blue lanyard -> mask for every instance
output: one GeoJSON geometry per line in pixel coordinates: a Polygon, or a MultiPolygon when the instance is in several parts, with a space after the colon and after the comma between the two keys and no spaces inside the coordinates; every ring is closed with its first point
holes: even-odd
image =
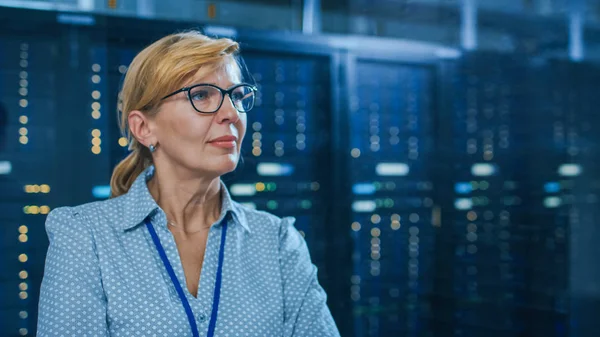
{"type": "MultiPolygon", "coordinates": [[[[194,337],[199,337],[198,327],[197,329],[196,321],[189,303],[170,263],[149,218],[145,219],[145,223],[155,244],[159,254],[171,279],[180,298],[185,311],[194,337]]],[[[222,279],[222,271],[224,256],[225,241],[227,229],[227,222],[224,220],[222,228],[218,265],[214,293],[214,297],[212,310],[207,337],[213,337],[214,335],[218,313],[218,309],[220,298],[220,294],[222,279]]]]}

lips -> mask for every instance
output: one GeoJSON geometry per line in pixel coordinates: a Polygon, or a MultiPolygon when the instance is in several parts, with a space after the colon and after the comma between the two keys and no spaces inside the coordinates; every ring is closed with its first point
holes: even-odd
{"type": "Polygon", "coordinates": [[[226,135],[228,136],[224,136],[216,138],[208,142],[211,143],[224,142],[228,142],[237,141],[237,137],[230,135],[226,135]]]}
{"type": "Polygon", "coordinates": [[[210,145],[221,148],[232,150],[230,149],[235,149],[237,144],[237,137],[229,135],[225,136],[224,136],[216,138],[210,141],[209,142],[210,145]]]}

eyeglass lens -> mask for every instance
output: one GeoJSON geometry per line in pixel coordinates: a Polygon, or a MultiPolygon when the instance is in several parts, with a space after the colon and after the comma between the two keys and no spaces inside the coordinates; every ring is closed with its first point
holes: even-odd
{"type": "MultiPolygon", "coordinates": [[[[190,89],[190,98],[196,110],[208,113],[216,112],[219,108],[224,97],[220,90],[214,87],[201,85],[190,89]]],[[[254,102],[254,92],[250,86],[243,85],[236,88],[231,94],[231,100],[235,108],[240,112],[247,112],[253,108],[254,102]]]]}

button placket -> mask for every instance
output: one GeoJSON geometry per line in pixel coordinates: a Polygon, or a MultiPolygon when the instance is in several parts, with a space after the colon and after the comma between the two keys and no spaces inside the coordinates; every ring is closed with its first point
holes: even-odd
{"type": "Polygon", "coordinates": [[[208,324],[213,303],[214,283],[216,272],[214,269],[215,263],[215,242],[219,241],[215,233],[221,233],[213,227],[211,227],[207,243],[206,251],[200,277],[200,281],[197,298],[191,298],[190,301],[195,313],[196,319],[199,324],[208,324]]]}

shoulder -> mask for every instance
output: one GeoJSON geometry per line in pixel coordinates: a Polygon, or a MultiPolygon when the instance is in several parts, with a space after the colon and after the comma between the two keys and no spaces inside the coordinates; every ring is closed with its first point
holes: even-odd
{"type": "Polygon", "coordinates": [[[291,216],[280,217],[268,212],[254,209],[236,202],[234,202],[236,214],[239,214],[239,221],[244,221],[252,233],[261,236],[267,236],[271,237],[274,236],[280,238],[292,231],[296,231],[294,225],[296,221],[296,218],[291,216]]]}
{"type": "Polygon", "coordinates": [[[109,226],[116,222],[122,212],[122,202],[117,198],[100,201],[96,201],[73,206],[60,207],[52,210],[48,215],[46,221],[46,227],[47,231],[66,229],[86,229],[91,230],[101,228],[104,226],[109,226]]]}

